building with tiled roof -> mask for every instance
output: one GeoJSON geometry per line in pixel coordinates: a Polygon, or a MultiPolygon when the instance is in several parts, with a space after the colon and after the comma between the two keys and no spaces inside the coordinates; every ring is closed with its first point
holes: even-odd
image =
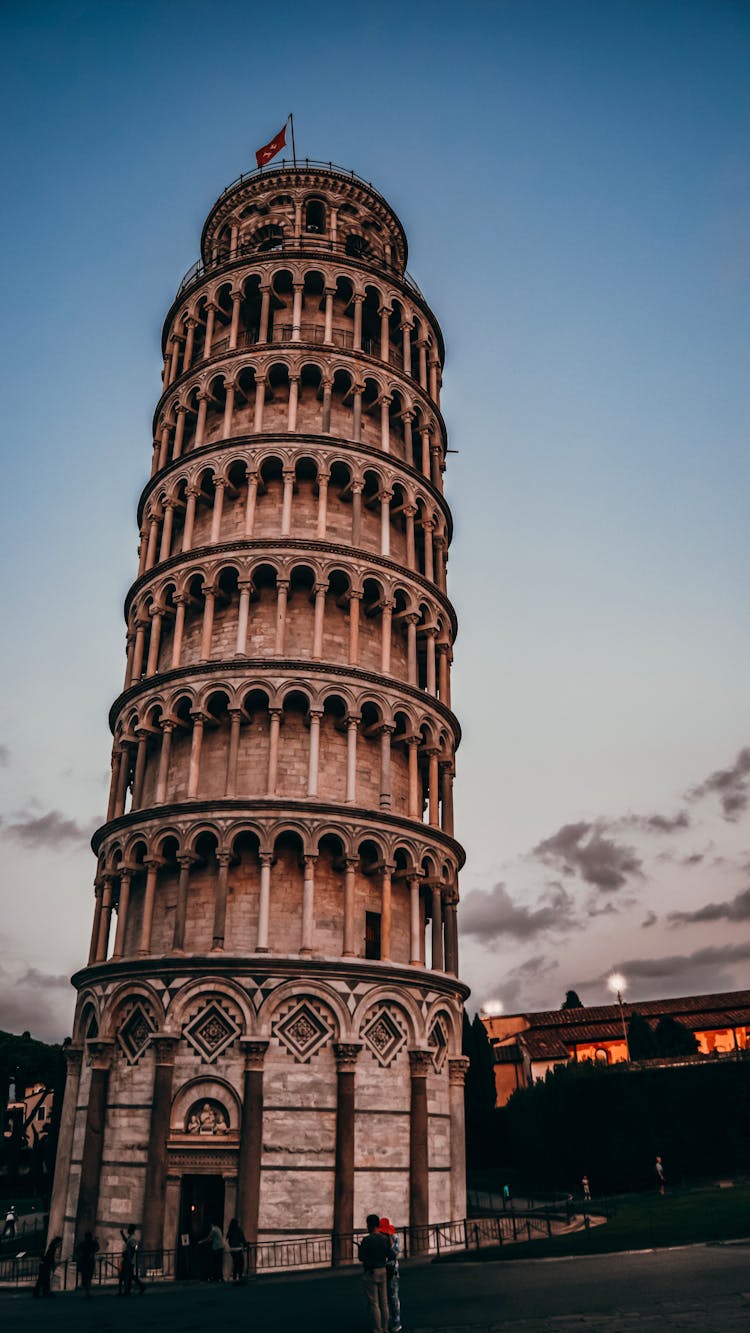
{"type": "Polygon", "coordinates": [[[631,1014],[638,1012],[654,1030],[661,1017],[671,1017],[693,1033],[698,1043],[698,1052],[695,1057],[680,1057],[698,1060],[736,1055],[750,1050],[750,990],[631,1003],[625,1000],[621,1009],[619,1004],[563,1009],[519,1014],[481,1015],[494,1051],[497,1104],[504,1105],[516,1088],[525,1086],[545,1076],[548,1070],[564,1063],[591,1060],[609,1064],[627,1060],[628,1054],[624,1031],[631,1014]]]}

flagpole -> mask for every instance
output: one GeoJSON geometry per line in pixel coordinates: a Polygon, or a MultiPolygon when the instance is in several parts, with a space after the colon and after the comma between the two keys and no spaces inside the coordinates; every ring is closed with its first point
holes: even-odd
{"type": "Polygon", "coordinates": [[[297,164],[296,155],[296,151],[294,129],[294,121],[293,114],[290,113],[288,119],[290,123],[291,127],[292,148],[293,154],[293,164],[295,168],[297,164]]]}

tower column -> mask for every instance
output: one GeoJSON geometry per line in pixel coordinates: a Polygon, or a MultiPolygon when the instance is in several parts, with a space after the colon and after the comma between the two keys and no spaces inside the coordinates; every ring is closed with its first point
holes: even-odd
{"type": "Polygon", "coordinates": [[[145,858],[144,863],[147,869],[147,876],[144,899],[141,935],[138,952],[142,956],[147,956],[151,951],[151,943],[152,927],[159,862],[156,858],[145,858]]]}
{"type": "MultiPolygon", "coordinates": [[[[410,1109],[409,1228],[426,1228],[429,1222],[429,1171],[427,1077],[431,1066],[430,1052],[425,1050],[409,1050],[411,1084],[410,1109]]],[[[412,1234],[412,1249],[417,1250],[427,1247],[427,1236],[421,1236],[412,1234]]]]}
{"type": "Polygon", "coordinates": [[[310,956],[313,952],[314,928],[314,901],[315,879],[315,866],[318,856],[308,855],[304,857],[304,868],[302,914],[302,925],[300,954],[310,956]]]}
{"type": "Polygon", "coordinates": [[[164,1242],[164,1212],[167,1166],[167,1144],[172,1096],[175,1057],[179,1039],[162,1034],[154,1034],[150,1041],[155,1054],[155,1068],[147,1153],[143,1216],[143,1250],[160,1252],[164,1242]]]}
{"type": "MultiPolygon", "coordinates": [[[[247,1241],[252,1246],[257,1244],[258,1234],[263,1126],[263,1101],[264,1063],[269,1041],[252,1038],[239,1041],[245,1057],[242,1111],[237,1183],[237,1214],[247,1241]]],[[[251,1270],[254,1269],[254,1256],[251,1255],[251,1270]]]]}
{"type": "Polygon", "coordinates": [[[194,857],[190,854],[182,854],[177,857],[179,868],[178,892],[174,924],[173,951],[182,953],[184,950],[190,870],[194,857]]]}
{"type": "Polygon", "coordinates": [[[226,930],[227,892],[228,869],[230,860],[230,852],[221,852],[217,854],[218,872],[216,882],[212,950],[223,950],[226,930]]]}
{"type": "Polygon", "coordinates": [[[450,1186],[451,1220],[463,1219],[466,1215],[466,1158],[465,1135],[465,1080],[469,1065],[468,1057],[461,1055],[448,1058],[449,1074],[450,1142],[450,1186]]]}
{"type": "Polygon", "coordinates": [[[334,1176],[334,1210],[333,1223],[334,1243],[333,1264],[345,1262],[353,1257],[354,1206],[355,1122],[355,1075],[356,1063],[361,1047],[354,1043],[336,1043],[334,1048],[337,1074],[335,1171],[334,1176]]]}
{"type": "Polygon", "coordinates": [[[269,925],[271,866],[272,858],[271,854],[260,854],[260,885],[256,953],[266,953],[269,949],[269,925]]]}
{"type": "Polygon", "coordinates": [[[71,1045],[63,1048],[66,1064],[66,1077],[64,1097],[60,1120],[55,1165],[55,1175],[50,1204],[47,1237],[47,1245],[55,1236],[62,1235],[71,1159],[83,1054],[83,1050],[77,1046],[71,1045]]]}
{"type": "Polygon", "coordinates": [[[354,906],[355,874],[360,860],[356,857],[345,857],[345,864],[343,935],[343,948],[342,952],[344,957],[355,957],[354,940],[354,906]]]}
{"type": "Polygon", "coordinates": [[[422,965],[421,914],[420,891],[420,881],[418,876],[412,874],[407,877],[407,881],[409,888],[410,918],[410,966],[418,967],[422,965]]]}
{"type": "Polygon", "coordinates": [[[92,1069],[83,1145],[75,1229],[76,1239],[80,1239],[87,1230],[96,1231],[102,1157],[106,1120],[106,1112],[110,1070],[114,1044],[113,1040],[91,1039],[86,1042],[86,1057],[92,1069]]]}

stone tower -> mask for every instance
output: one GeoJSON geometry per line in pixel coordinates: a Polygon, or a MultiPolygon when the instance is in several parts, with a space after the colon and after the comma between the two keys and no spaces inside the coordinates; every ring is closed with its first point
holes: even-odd
{"type": "Polygon", "coordinates": [[[452,517],[442,494],[447,437],[439,408],[443,340],[436,319],[406,270],[407,238],[393,210],[373,186],[329,164],[282,165],[240,177],[214,204],[203,228],[200,261],[187,275],[165,320],[163,390],[155,412],[152,473],[139,502],[140,566],[126,600],[127,664],[124,689],[112,707],[112,780],[107,819],[96,834],[95,910],[88,964],[73,978],[78,993],[51,1219],[69,1254],[75,1234],[91,1227],[106,1250],[130,1219],[142,1224],[144,1249],[175,1248],[179,1236],[205,1234],[209,1222],[239,1216],[249,1240],[352,1230],[373,1209],[416,1226],[465,1216],[462,1005],[467,992],[457,979],[457,877],[464,855],[453,834],[452,785],[459,730],[449,696],[455,619],[445,586],[452,517]]]}

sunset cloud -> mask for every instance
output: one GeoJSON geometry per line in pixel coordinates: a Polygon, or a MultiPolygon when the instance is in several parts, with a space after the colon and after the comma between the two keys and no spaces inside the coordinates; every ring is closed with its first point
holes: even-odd
{"type": "Polygon", "coordinates": [[[667,918],[671,926],[698,923],[703,923],[720,921],[739,922],[750,922],[750,887],[740,892],[732,899],[728,901],[710,903],[692,912],[675,912],[669,913],[667,918]]]}
{"type": "Polygon", "coordinates": [[[12,817],[11,821],[5,824],[5,836],[14,840],[28,850],[34,850],[44,848],[68,848],[78,845],[85,847],[99,821],[92,821],[85,825],[65,816],[59,810],[51,810],[39,815],[23,814],[12,817]]]}
{"type": "Polygon", "coordinates": [[[718,796],[724,818],[731,822],[736,822],[748,807],[750,800],[750,747],[744,747],[738,754],[733,765],[727,768],[714,771],[705,781],[692,788],[687,795],[689,800],[696,801],[712,795],[718,796]]]}
{"type": "Polygon", "coordinates": [[[608,836],[605,822],[592,823],[581,821],[563,825],[557,832],[536,845],[531,855],[565,875],[578,875],[585,882],[604,892],[612,892],[623,888],[631,878],[643,878],[642,860],[635,849],[608,836]]]}
{"type": "Polygon", "coordinates": [[[572,896],[560,884],[550,885],[534,907],[514,901],[503,882],[499,882],[489,891],[471,890],[462,901],[460,919],[462,934],[489,945],[501,937],[508,936],[518,939],[529,939],[551,929],[560,930],[571,926],[574,918],[574,904],[572,896]]]}

